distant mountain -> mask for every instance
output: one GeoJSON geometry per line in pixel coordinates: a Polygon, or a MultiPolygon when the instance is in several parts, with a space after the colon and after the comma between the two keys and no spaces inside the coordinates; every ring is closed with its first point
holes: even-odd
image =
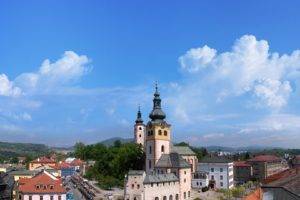
{"type": "Polygon", "coordinates": [[[50,150],[46,145],[42,144],[22,143],[14,143],[4,142],[0,142],[0,160],[2,159],[6,159],[14,157],[23,156],[33,156],[45,154],[49,152],[50,150]]]}
{"type": "Polygon", "coordinates": [[[273,149],[283,149],[285,148],[280,148],[264,146],[254,146],[238,147],[231,147],[215,146],[206,146],[208,147],[204,147],[209,151],[219,151],[232,152],[241,151],[256,152],[267,151],[273,149]]]}
{"type": "Polygon", "coordinates": [[[105,145],[106,146],[110,146],[114,145],[114,142],[119,140],[122,144],[126,143],[130,143],[134,141],[133,138],[126,138],[116,137],[112,137],[114,138],[110,138],[100,142],[100,143],[105,145]]]}

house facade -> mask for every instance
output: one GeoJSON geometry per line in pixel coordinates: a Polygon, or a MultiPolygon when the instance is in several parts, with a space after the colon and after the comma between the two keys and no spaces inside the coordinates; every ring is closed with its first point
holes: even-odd
{"type": "Polygon", "coordinates": [[[198,172],[206,172],[208,175],[209,187],[221,189],[221,188],[225,189],[229,189],[233,187],[234,187],[234,183],[233,176],[234,172],[233,171],[233,162],[225,157],[220,157],[216,156],[214,157],[206,157],[199,161],[197,168],[198,172]]]}

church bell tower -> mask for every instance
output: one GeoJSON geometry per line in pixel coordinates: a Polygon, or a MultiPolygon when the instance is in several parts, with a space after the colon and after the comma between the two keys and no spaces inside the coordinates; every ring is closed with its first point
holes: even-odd
{"type": "Polygon", "coordinates": [[[146,146],[145,150],[146,154],[146,172],[151,172],[154,168],[157,161],[158,161],[162,154],[169,154],[170,152],[170,141],[171,139],[170,134],[171,132],[170,127],[172,126],[165,121],[166,116],[161,107],[161,100],[157,85],[156,84],[155,91],[153,101],[153,108],[149,116],[151,120],[147,123],[146,130],[146,146]]]}
{"type": "Polygon", "coordinates": [[[143,148],[144,150],[145,148],[145,138],[146,140],[145,135],[146,127],[143,122],[142,117],[141,111],[140,110],[140,106],[137,113],[137,118],[135,122],[134,129],[134,135],[135,143],[137,143],[137,144],[142,146],[143,148]]]}

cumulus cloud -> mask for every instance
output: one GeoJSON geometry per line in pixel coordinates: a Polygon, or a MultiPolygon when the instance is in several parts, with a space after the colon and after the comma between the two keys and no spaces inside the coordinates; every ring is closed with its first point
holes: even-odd
{"type": "Polygon", "coordinates": [[[46,59],[41,65],[37,72],[28,73],[24,73],[18,76],[15,80],[15,84],[20,88],[27,94],[31,94],[36,92],[41,93],[45,93],[49,92],[54,91],[58,88],[68,86],[76,81],[91,70],[91,67],[88,65],[90,61],[88,57],[84,55],[79,55],[72,51],[66,51],[62,56],[62,57],[55,62],[51,63],[49,59],[46,59]]]}
{"type": "Polygon", "coordinates": [[[257,40],[255,36],[251,35],[244,35],[235,42],[230,51],[217,54],[217,50],[206,46],[189,50],[182,56],[179,59],[182,70],[188,72],[193,79],[205,81],[205,84],[210,85],[210,90],[216,93],[216,101],[220,102],[229,96],[238,97],[250,93],[257,99],[259,104],[266,106],[272,109],[279,109],[286,105],[290,95],[293,91],[290,82],[299,77],[300,61],[300,51],[296,50],[290,54],[279,55],[279,53],[274,52],[270,52],[269,46],[267,40],[257,40]]]}
{"type": "Polygon", "coordinates": [[[16,97],[21,95],[21,93],[22,93],[20,88],[15,86],[14,87],[14,83],[8,79],[8,77],[4,74],[0,74],[0,96],[9,96],[16,97]]]}

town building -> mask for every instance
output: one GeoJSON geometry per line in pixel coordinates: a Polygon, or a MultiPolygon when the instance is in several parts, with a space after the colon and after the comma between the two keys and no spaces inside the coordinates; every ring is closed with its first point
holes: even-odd
{"type": "Polygon", "coordinates": [[[153,102],[153,108],[149,116],[151,120],[144,126],[140,110],[138,112],[134,130],[135,140],[136,143],[144,146],[144,150],[146,155],[145,171],[130,171],[126,177],[125,184],[125,199],[132,200],[169,200],[177,199],[179,200],[190,199],[191,181],[191,173],[193,165],[196,160],[193,152],[189,151],[185,148],[172,150],[171,137],[171,125],[165,121],[166,116],[161,107],[161,102],[160,95],[156,86],[153,102]],[[189,160],[193,159],[190,165],[189,160]],[[183,158],[185,155],[186,159],[183,158]]]}
{"type": "Polygon", "coordinates": [[[192,188],[196,188],[200,189],[206,187],[210,186],[209,185],[209,173],[204,171],[196,171],[196,172],[192,174],[192,188]]]}
{"type": "Polygon", "coordinates": [[[66,191],[62,184],[62,183],[61,179],[56,177],[49,173],[45,171],[43,171],[30,178],[20,178],[18,182],[17,183],[16,195],[18,200],[66,200],[66,191]]]}
{"type": "Polygon", "coordinates": [[[288,168],[288,166],[286,162],[282,159],[276,156],[272,155],[258,155],[251,159],[247,160],[247,163],[251,165],[253,170],[253,176],[256,180],[261,181],[272,175],[280,172],[288,168]]]}
{"type": "Polygon", "coordinates": [[[230,160],[224,157],[214,156],[207,156],[200,160],[198,164],[197,169],[199,172],[206,172],[208,175],[209,188],[218,188],[229,189],[233,187],[234,187],[234,182],[233,178],[234,174],[233,169],[233,161],[230,160]]]}
{"type": "Polygon", "coordinates": [[[243,184],[251,180],[253,173],[252,166],[245,161],[235,161],[234,164],[233,169],[234,167],[234,181],[235,185],[238,185],[243,184]]]}
{"type": "Polygon", "coordinates": [[[56,161],[46,157],[40,157],[34,160],[29,163],[29,170],[34,170],[39,167],[43,166],[47,166],[54,167],[56,165],[56,161]]]}
{"type": "Polygon", "coordinates": [[[195,152],[192,151],[190,147],[186,146],[172,146],[171,148],[171,152],[176,153],[177,153],[191,165],[191,167],[192,173],[196,172],[196,171],[198,160],[196,156],[195,152]]]}

